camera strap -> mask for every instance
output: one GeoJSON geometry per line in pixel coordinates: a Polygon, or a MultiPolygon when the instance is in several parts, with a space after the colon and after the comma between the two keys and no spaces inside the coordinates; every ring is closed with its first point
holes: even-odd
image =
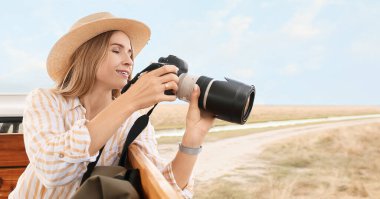
{"type": "Polygon", "coordinates": [[[119,166],[127,166],[127,168],[131,168],[132,167],[128,158],[127,159],[128,152],[128,148],[129,146],[146,127],[149,121],[149,117],[152,112],[157,105],[156,103],[147,113],[139,117],[135,122],[131,128],[128,134],[126,141],[125,141],[122,153],[120,157],[119,166]]]}

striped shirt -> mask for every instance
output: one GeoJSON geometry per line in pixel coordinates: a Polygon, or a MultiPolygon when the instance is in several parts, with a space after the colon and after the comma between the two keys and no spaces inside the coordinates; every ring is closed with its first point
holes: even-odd
{"type": "MultiPolygon", "coordinates": [[[[92,156],[89,155],[90,137],[89,132],[86,126],[85,109],[81,104],[78,97],[70,99],[66,99],[61,95],[55,93],[48,89],[36,89],[29,94],[26,100],[26,105],[24,110],[23,125],[25,148],[30,162],[23,174],[19,178],[17,184],[14,190],[10,193],[9,198],[70,198],[76,191],[79,188],[81,179],[87,168],[88,163],[95,161],[98,153],[92,156]]],[[[162,173],[175,190],[181,194],[186,198],[192,198],[193,194],[193,179],[192,176],[187,186],[182,190],[176,183],[172,170],[171,164],[159,156],[157,148],[157,143],[153,126],[149,123],[148,125],[134,141],[142,150],[145,154],[162,173]]],[[[141,115],[136,111],[125,121],[107,142],[96,166],[117,165],[127,135],[134,122],[141,115]]]]}

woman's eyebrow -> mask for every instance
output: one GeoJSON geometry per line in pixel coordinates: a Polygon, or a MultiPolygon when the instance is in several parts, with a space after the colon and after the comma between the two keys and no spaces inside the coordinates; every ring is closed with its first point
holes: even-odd
{"type": "Polygon", "coordinates": [[[122,47],[120,48],[124,48],[124,45],[117,43],[113,43],[110,45],[116,45],[122,47]]]}

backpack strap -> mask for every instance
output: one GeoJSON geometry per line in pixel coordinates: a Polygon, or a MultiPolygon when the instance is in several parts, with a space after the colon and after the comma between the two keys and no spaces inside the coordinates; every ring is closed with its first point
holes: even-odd
{"type": "Polygon", "coordinates": [[[100,158],[102,152],[104,148],[104,145],[100,150],[98,155],[95,161],[90,163],[87,165],[87,169],[82,178],[80,185],[82,185],[86,179],[87,180],[89,178],[97,163],[100,158]]]}

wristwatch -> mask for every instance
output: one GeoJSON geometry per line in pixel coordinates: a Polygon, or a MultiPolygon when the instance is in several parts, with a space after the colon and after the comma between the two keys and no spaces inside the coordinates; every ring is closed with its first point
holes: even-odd
{"type": "Polygon", "coordinates": [[[202,150],[202,146],[201,146],[198,148],[193,148],[184,146],[180,143],[178,143],[179,145],[179,151],[180,151],[186,154],[193,155],[198,155],[202,150]]]}

